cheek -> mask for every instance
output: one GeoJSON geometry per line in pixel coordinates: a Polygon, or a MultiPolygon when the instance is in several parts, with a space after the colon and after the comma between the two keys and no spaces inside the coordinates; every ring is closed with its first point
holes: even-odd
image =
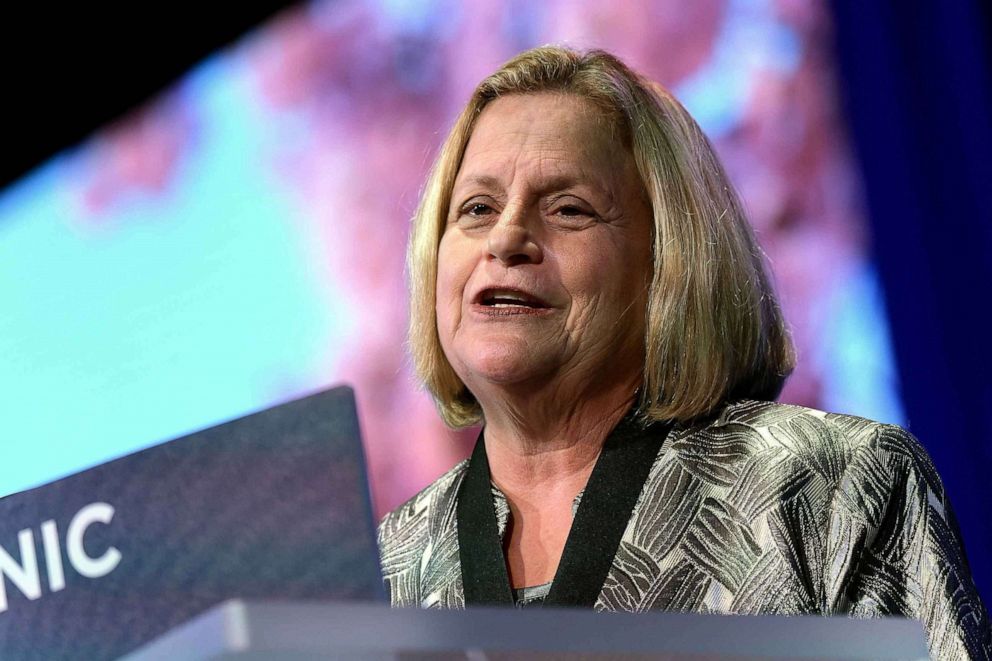
{"type": "Polygon", "coordinates": [[[638,267],[637,261],[629,251],[624,251],[604,240],[587,242],[581,245],[572,246],[568,253],[562,253],[558,261],[563,282],[575,297],[605,299],[601,302],[614,302],[618,295],[629,295],[631,291],[632,274],[638,267]]]}
{"type": "MultiPolygon", "coordinates": [[[[569,257],[560,261],[563,282],[571,295],[573,306],[571,323],[584,327],[599,327],[605,325],[614,329],[618,318],[623,317],[632,321],[636,318],[643,318],[652,266],[650,251],[629,245],[615,245],[606,241],[600,241],[580,251],[572,251],[569,257]]],[[[639,326],[641,322],[634,322],[633,326],[639,326]]]]}
{"type": "Polygon", "coordinates": [[[465,267],[464,260],[458,260],[459,253],[451,243],[447,236],[440,243],[438,254],[438,271],[435,292],[437,301],[435,306],[439,331],[444,339],[446,332],[451,330],[457,323],[461,313],[461,305],[465,288],[470,270],[465,267]]]}

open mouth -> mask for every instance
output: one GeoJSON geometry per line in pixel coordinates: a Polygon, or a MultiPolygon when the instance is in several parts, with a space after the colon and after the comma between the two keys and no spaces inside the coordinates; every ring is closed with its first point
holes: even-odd
{"type": "Polygon", "coordinates": [[[540,299],[519,290],[511,289],[499,289],[494,288],[484,290],[477,296],[477,303],[483,306],[497,309],[500,308],[521,307],[533,309],[549,308],[549,305],[540,299]]]}

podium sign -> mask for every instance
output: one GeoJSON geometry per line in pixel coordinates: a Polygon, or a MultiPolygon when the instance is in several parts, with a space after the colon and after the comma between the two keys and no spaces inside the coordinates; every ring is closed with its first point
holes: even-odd
{"type": "Polygon", "coordinates": [[[349,388],[338,388],[295,401],[106,463],[53,483],[0,499],[0,659],[69,659],[115,659],[229,598],[340,599],[383,599],[367,484],[353,395],[349,388]]]}

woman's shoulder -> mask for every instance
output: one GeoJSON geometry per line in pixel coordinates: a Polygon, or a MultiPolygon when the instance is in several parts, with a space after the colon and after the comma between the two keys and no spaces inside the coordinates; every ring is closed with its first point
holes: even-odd
{"type": "Polygon", "coordinates": [[[713,431],[725,429],[729,432],[742,427],[760,431],[770,431],[777,440],[793,445],[804,440],[818,440],[823,443],[832,444],[840,443],[852,447],[876,445],[900,452],[916,452],[922,450],[918,442],[908,430],[898,426],[855,415],[829,412],[800,405],[756,400],[738,400],[725,406],[704,428],[713,431]]]}
{"type": "Polygon", "coordinates": [[[458,489],[464,476],[468,461],[463,460],[450,469],[429,485],[401,505],[384,516],[378,527],[379,544],[381,548],[401,540],[411,541],[415,537],[426,537],[428,532],[441,528],[454,517],[458,489]]]}
{"type": "Polygon", "coordinates": [[[760,428],[790,426],[790,424],[807,424],[817,427],[828,427],[847,435],[858,435],[863,432],[872,433],[879,428],[889,427],[900,428],[855,415],[829,412],[801,405],[759,400],[745,400],[732,401],[725,405],[710,423],[715,426],[738,424],[760,428]]]}
{"type": "Polygon", "coordinates": [[[828,412],[798,405],[756,400],[742,400],[729,404],[701,429],[704,434],[751,439],[751,443],[762,450],[771,447],[784,450],[798,457],[814,457],[835,476],[849,468],[876,464],[901,465],[932,489],[939,490],[940,480],[924,447],[909,431],[899,426],[854,415],[828,412]]]}

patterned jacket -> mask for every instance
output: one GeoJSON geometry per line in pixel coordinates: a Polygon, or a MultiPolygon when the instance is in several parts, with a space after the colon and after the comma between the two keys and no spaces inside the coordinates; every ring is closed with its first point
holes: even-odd
{"type": "MultiPolygon", "coordinates": [[[[607,611],[655,610],[747,614],[843,614],[858,617],[902,615],[919,619],[926,629],[932,656],[938,659],[992,659],[992,628],[969,572],[954,518],[940,481],[927,454],[908,431],[864,419],[769,402],[744,401],[728,405],[713,422],[675,427],[664,441],[628,524],[594,608],[607,611]]],[[[461,462],[415,497],[386,516],[379,527],[381,562],[393,605],[462,609],[464,602],[456,526],[456,497],[468,462],[461,462]]],[[[498,529],[505,532],[509,510],[495,491],[498,529]]]]}

